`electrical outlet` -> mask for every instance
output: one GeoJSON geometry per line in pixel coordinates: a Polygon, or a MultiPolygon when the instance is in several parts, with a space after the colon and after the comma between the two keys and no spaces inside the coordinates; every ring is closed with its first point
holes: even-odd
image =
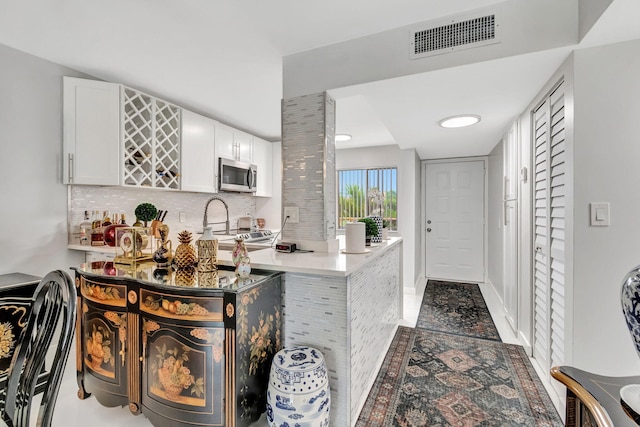
{"type": "Polygon", "coordinates": [[[285,219],[288,215],[287,223],[291,223],[294,224],[299,223],[299,207],[295,206],[291,206],[289,207],[284,207],[284,213],[285,219]]]}

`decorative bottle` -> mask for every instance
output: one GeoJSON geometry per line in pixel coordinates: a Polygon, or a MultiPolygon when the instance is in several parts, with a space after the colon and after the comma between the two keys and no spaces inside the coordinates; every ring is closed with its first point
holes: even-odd
{"type": "Polygon", "coordinates": [[[99,211],[94,211],[94,218],[92,223],[91,240],[91,246],[104,246],[104,235],[102,225],[102,218],[99,211]]]}
{"type": "Polygon", "coordinates": [[[159,246],[152,256],[153,261],[156,263],[158,267],[168,267],[171,263],[171,242],[172,241],[168,240],[169,228],[165,223],[158,228],[158,230],[160,237],[160,242],[159,246]]]}
{"type": "Polygon", "coordinates": [[[123,227],[130,227],[126,223],[124,213],[121,217],[120,223],[115,222],[105,228],[103,232],[104,236],[104,243],[109,246],[116,246],[116,239],[117,229],[123,227]]]}
{"type": "Polygon", "coordinates": [[[85,210],[84,213],[84,221],[80,225],[80,236],[79,240],[81,245],[90,245],[91,234],[92,224],[90,218],[89,211],[85,210]]]}
{"type": "Polygon", "coordinates": [[[198,272],[209,272],[217,270],[217,257],[218,241],[214,236],[211,227],[205,227],[203,234],[196,242],[198,258],[198,272]]]}
{"type": "Polygon", "coordinates": [[[232,252],[232,261],[236,267],[236,275],[238,275],[238,267],[243,257],[248,257],[248,252],[245,245],[243,238],[236,238],[234,248],[232,252]]]}

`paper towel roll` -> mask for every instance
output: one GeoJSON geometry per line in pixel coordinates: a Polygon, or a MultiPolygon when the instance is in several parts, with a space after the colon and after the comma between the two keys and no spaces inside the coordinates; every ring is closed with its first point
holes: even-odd
{"type": "Polygon", "coordinates": [[[345,252],[350,253],[361,253],[365,252],[365,224],[361,222],[355,222],[351,223],[345,223],[345,241],[346,243],[345,252]]]}

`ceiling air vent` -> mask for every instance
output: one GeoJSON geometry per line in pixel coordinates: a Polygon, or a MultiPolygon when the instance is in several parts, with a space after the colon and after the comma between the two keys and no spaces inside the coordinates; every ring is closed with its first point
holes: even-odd
{"type": "Polygon", "coordinates": [[[428,22],[416,27],[411,31],[410,42],[410,58],[414,59],[451,52],[456,50],[473,48],[490,44],[500,43],[500,37],[498,13],[485,13],[480,15],[449,18],[428,22]]]}

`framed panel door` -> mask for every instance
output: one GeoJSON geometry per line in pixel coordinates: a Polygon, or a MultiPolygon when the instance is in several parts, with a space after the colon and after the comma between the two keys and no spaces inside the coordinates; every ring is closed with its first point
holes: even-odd
{"type": "Polygon", "coordinates": [[[426,271],[427,277],[453,280],[479,282],[484,281],[484,160],[438,163],[426,163],[426,271]]]}

